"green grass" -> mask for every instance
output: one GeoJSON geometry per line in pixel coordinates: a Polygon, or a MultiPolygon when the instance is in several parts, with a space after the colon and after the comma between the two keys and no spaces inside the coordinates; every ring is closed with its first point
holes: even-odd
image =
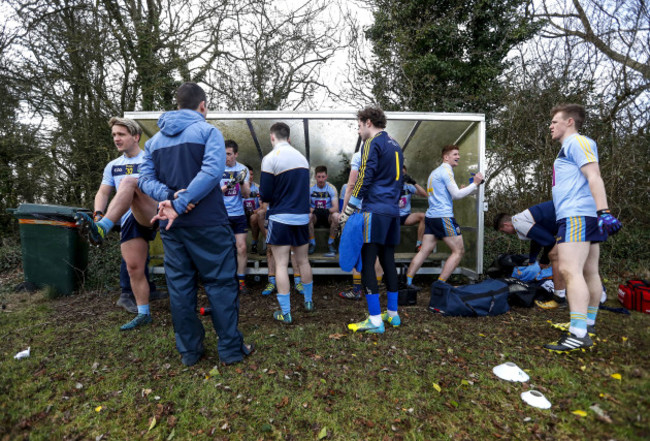
{"type": "Polygon", "coordinates": [[[648,439],[649,380],[648,371],[650,350],[648,316],[634,312],[630,317],[601,311],[598,346],[591,352],[559,357],[540,348],[559,335],[546,321],[567,321],[567,310],[514,309],[507,315],[481,319],[442,317],[426,312],[427,294],[421,293],[418,306],[402,309],[403,326],[378,337],[347,333],[345,324],[364,318],[365,303],[341,300],[334,295],[347,279],[316,279],[316,313],[305,313],[294,295],[294,325],[286,326],[272,321],[275,299],[259,296],[263,283],[251,284],[253,293],[241,299],[241,329],[258,350],[242,364],[222,368],[216,354],[216,338],[206,317],[208,357],[192,368],[184,368],[176,351],[167,301],[153,303],[154,325],[139,332],[120,333],[117,328],[131,317],[113,305],[116,295],[91,292],[46,302],[39,294],[11,294],[0,325],[1,371],[0,431],[8,439],[149,439],[319,439],[426,439],[612,439],[623,440],[648,439]],[[491,368],[505,361],[512,361],[527,370],[532,380],[524,384],[505,382],[494,377],[491,368]],[[529,388],[541,390],[554,405],[547,412],[527,406],[518,395],[529,388]],[[14,361],[13,354],[31,345],[31,358],[14,361]],[[589,407],[596,403],[612,420],[604,422],[589,407]],[[585,418],[572,414],[576,409],[587,412],[585,418]],[[610,376],[619,372],[621,381],[610,376]]]}
{"type": "MultiPolygon", "coordinates": [[[[45,293],[14,293],[11,288],[23,279],[15,265],[0,274],[0,298],[7,306],[0,314],[0,440],[103,439],[185,440],[190,439],[269,440],[283,439],[462,440],[512,439],[571,440],[641,440],[650,438],[650,372],[650,317],[634,311],[630,316],[604,311],[599,314],[597,346],[591,351],[561,357],[543,350],[542,345],[558,338],[559,333],[546,322],[568,322],[568,311],[515,308],[503,316],[476,319],[437,316],[427,312],[428,292],[420,292],[418,306],[401,309],[403,325],[380,336],[349,334],[345,324],[365,318],[365,302],[344,301],[335,295],[349,283],[349,278],[319,277],[315,284],[316,313],[306,314],[297,296],[292,294],[294,325],[286,326],[272,320],[276,298],[260,296],[265,281],[250,283],[251,293],[241,299],[241,329],[247,341],[255,343],[257,352],[237,366],[221,367],[216,351],[216,338],[208,318],[202,318],[206,329],[206,358],[191,368],[184,367],[176,350],[168,303],[164,300],[152,303],[154,324],[138,332],[122,333],[117,329],[132,317],[115,306],[119,260],[90,251],[91,278],[87,279],[84,293],[47,301],[45,293]],[[506,361],[513,361],[530,374],[529,383],[508,383],[493,376],[491,368],[506,361]],[[534,409],[523,402],[519,394],[528,389],[541,390],[554,406],[549,410],[534,409]],[[14,360],[12,355],[30,346],[32,353],[28,359],[14,360]],[[589,407],[596,405],[606,414],[604,418],[589,407]],[[585,411],[587,416],[577,416],[573,411],[585,411]]],[[[646,248],[633,240],[647,238],[648,233],[630,231],[615,238],[603,254],[604,277],[610,298],[607,306],[618,307],[615,286],[631,274],[643,275],[650,263],[646,248]]],[[[527,252],[526,244],[486,232],[486,264],[501,252],[527,252]]],[[[0,254],[14,260],[15,252],[5,246],[0,254]]],[[[433,279],[418,276],[416,283],[427,287],[433,279]]]]}

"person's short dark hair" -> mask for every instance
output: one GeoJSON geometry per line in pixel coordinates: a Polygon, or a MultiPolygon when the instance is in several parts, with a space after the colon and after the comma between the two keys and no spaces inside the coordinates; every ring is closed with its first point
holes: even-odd
{"type": "Polygon", "coordinates": [[[323,165],[322,165],[315,167],[315,174],[321,173],[323,172],[327,174],[327,167],[323,165]]]}
{"type": "Polygon", "coordinates": [[[249,171],[253,172],[255,171],[253,167],[248,164],[244,164],[244,165],[248,170],[249,168],[249,171]]]}
{"type": "Polygon", "coordinates": [[[554,106],[551,110],[550,115],[552,119],[557,113],[562,112],[568,118],[572,118],[575,123],[576,130],[580,131],[584,123],[586,115],[585,109],[582,105],[569,103],[565,103],[554,106]]]}
{"type": "Polygon", "coordinates": [[[358,111],[357,115],[357,119],[363,123],[370,120],[374,127],[379,128],[385,128],[387,123],[386,116],[383,111],[380,107],[367,107],[362,110],[358,111]]]}
{"type": "Polygon", "coordinates": [[[233,153],[238,153],[238,144],[233,140],[226,140],[225,143],[225,148],[231,148],[233,149],[233,153]]]}
{"type": "Polygon", "coordinates": [[[444,156],[448,153],[454,150],[459,150],[459,148],[458,146],[453,144],[450,144],[443,147],[441,152],[441,156],[444,160],[444,156]]]}
{"type": "Polygon", "coordinates": [[[501,227],[506,223],[504,222],[511,222],[512,217],[508,214],[503,212],[498,214],[495,218],[494,223],[494,230],[499,231],[501,227]]]}
{"type": "Polygon", "coordinates": [[[282,122],[278,122],[273,124],[270,129],[270,133],[274,134],[275,138],[279,140],[288,140],[290,136],[290,129],[288,125],[282,122]]]}
{"type": "Polygon", "coordinates": [[[198,84],[190,82],[186,82],[179,87],[176,91],[176,101],[179,109],[185,109],[196,110],[202,101],[207,101],[206,93],[198,84]]]}

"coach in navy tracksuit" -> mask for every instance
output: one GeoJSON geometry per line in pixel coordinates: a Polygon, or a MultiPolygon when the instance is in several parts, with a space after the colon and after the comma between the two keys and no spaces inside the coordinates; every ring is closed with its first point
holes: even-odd
{"type": "Polygon", "coordinates": [[[402,167],[404,162],[401,146],[384,131],[386,124],[386,116],[380,108],[367,108],[357,113],[360,138],[365,141],[361,149],[361,167],[348,204],[339,222],[343,225],[349,216],[362,204],[361,212],[363,216],[362,279],[370,316],[364,321],[347,325],[353,332],[381,333],[385,332],[384,321],[395,327],[400,326],[400,318],[397,312],[398,283],[393,251],[400,240],[399,200],[403,186],[402,167]],[[387,312],[382,314],[380,309],[379,290],[374,267],[377,256],[385,272],[384,276],[387,287],[387,312]]]}
{"type": "Polygon", "coordinates": [[[558,227],[556,220],[556,213],[553,201],[548,201],[533,206],[515,215],[511,216],[505,213],[500,213],[495,219],[494,227],[498,231],[508,234],[516,235],[522,240],[530,240],[529,264],[535,263],[543,247],[544,251],[540,260],[540,264],[548,264],[550,259],[553,269],[553,276],[555,300],[559,302],[564,302],[566,294],[565,283],[559,271],[557,255],[556,238],[558,227]]]}
{"type": "Polygon", "coordinates": [[[140,169],[139,188],[160,203],[157,218],[161,220],[160,227],[165,254],[165,272],[170,295],[170,301],[177,348],[184,364],[190,366],[198,362],[204,352],[204,328],[196,313],[199,276],[202,282],[212,309],[212,322],[217,333],[219,358],[225,364],[237,363],[252,351],[252,347],[244,344],[243,336],[238,329],[239,302],[236,278],[236,264],[235,239],[229,224],[221,190],[219,185],[225,168],[226,155],[223,136],[218,129],[205,121],[207,113],[205,92],[196,83],[185,83],[175,92],[179,110],[164,113],[157,122],[161,130],[145,144],[145,157],[140,169]]]}

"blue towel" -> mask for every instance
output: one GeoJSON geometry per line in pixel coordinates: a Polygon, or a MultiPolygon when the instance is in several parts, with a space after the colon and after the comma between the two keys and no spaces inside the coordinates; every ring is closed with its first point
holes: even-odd
{"type": "Polygon", "coordinates": [[[544,269],[543,269],[539,272],[535,278],[535,280],[539,281],[552,278],[553,274],[552,269],[550,266],[544,269]]]}
{"type": "Polygon", "coordinates": [[[357,212],[352,214],[347,221],[342,232],[339,247],[339,263],[341,268],[345,271],[350,271],[354,268],[360,273],[362,269],[362,264],[361,251],[363,244],[363,226],[364,220],[362,214],[357,212]]]}
{"type": "Polygon", "coordinates": [[[541,270],[541,268],[537,262],[533,264],[526,266],[519,266],[514,268],[511,278],[512,277],[526,282],[534,280],[541,270]]]}

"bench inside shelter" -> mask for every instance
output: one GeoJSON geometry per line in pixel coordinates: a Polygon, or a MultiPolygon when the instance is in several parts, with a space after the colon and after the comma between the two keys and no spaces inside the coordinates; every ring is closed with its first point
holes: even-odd
{"type": "MultiPolygon", "coordinates": [[[[313,173],[315,166],[324,165],[328,167],[328,181],[339,191],[348,178],[348,168],[352,155],[361,148],[356,118],[356,111],[334,112],[261,111],[257,112],[208,112],[207,121],[220,129],[226,139],[233,139],[239,144],[239,156],[236,160],[253,168],[255,181],[259,183],[261,159],[272,150],[269,137],[269,127],[276,122],[285,122],[291,129],[290,143],[309,160],[312,173],[312,185],[316,182],[313,173]]],[[[478,114],[395,112],[386,112],[388,122],[386,130],[402,147],[409,174],[425,189],[428,176],[441,162],[440,150],[447,144],[458,144],[461,157],[460,163],[454,170],[456,182],[461,186],[470,182],[471,174],[485,169],[485,116],[478,114]]],[[[483,269],[483,186],[472,196],[454,202],[454,214],[464,236],[465,254],[456,272],[476,279],[483,269]]],[[[309,256],[314,274],[329,275],[345,274],[338,265],[338,257],[326,258],[328,232],[327,228],[315,228],[316,252],[309,256]]],[[[415,254],[417,226],[401,226],[401,244],[396,249],[396,263],[408,265],[415,254]]],[[[136,120],[144,130],[140,147],[159,130],[156,123],[162,112],[126,112],[125,117],[136,120]]],[[[438,274],[451,251],[439,240],[437,247],[424,264],[418,274],[438,274]]],[[[267,275],[266,257],[248,252],[248,274],[255,276],[267,275]]],[[[150,247],[152,273],[165,273],[162,265],[163,249],[159,235],[150,247]]],[[[425,212],[428,205],[426,199],[412,196],[412,212],[425,212]]],[[[250,232],[247,239],[250,246],[250,232]]]]}

